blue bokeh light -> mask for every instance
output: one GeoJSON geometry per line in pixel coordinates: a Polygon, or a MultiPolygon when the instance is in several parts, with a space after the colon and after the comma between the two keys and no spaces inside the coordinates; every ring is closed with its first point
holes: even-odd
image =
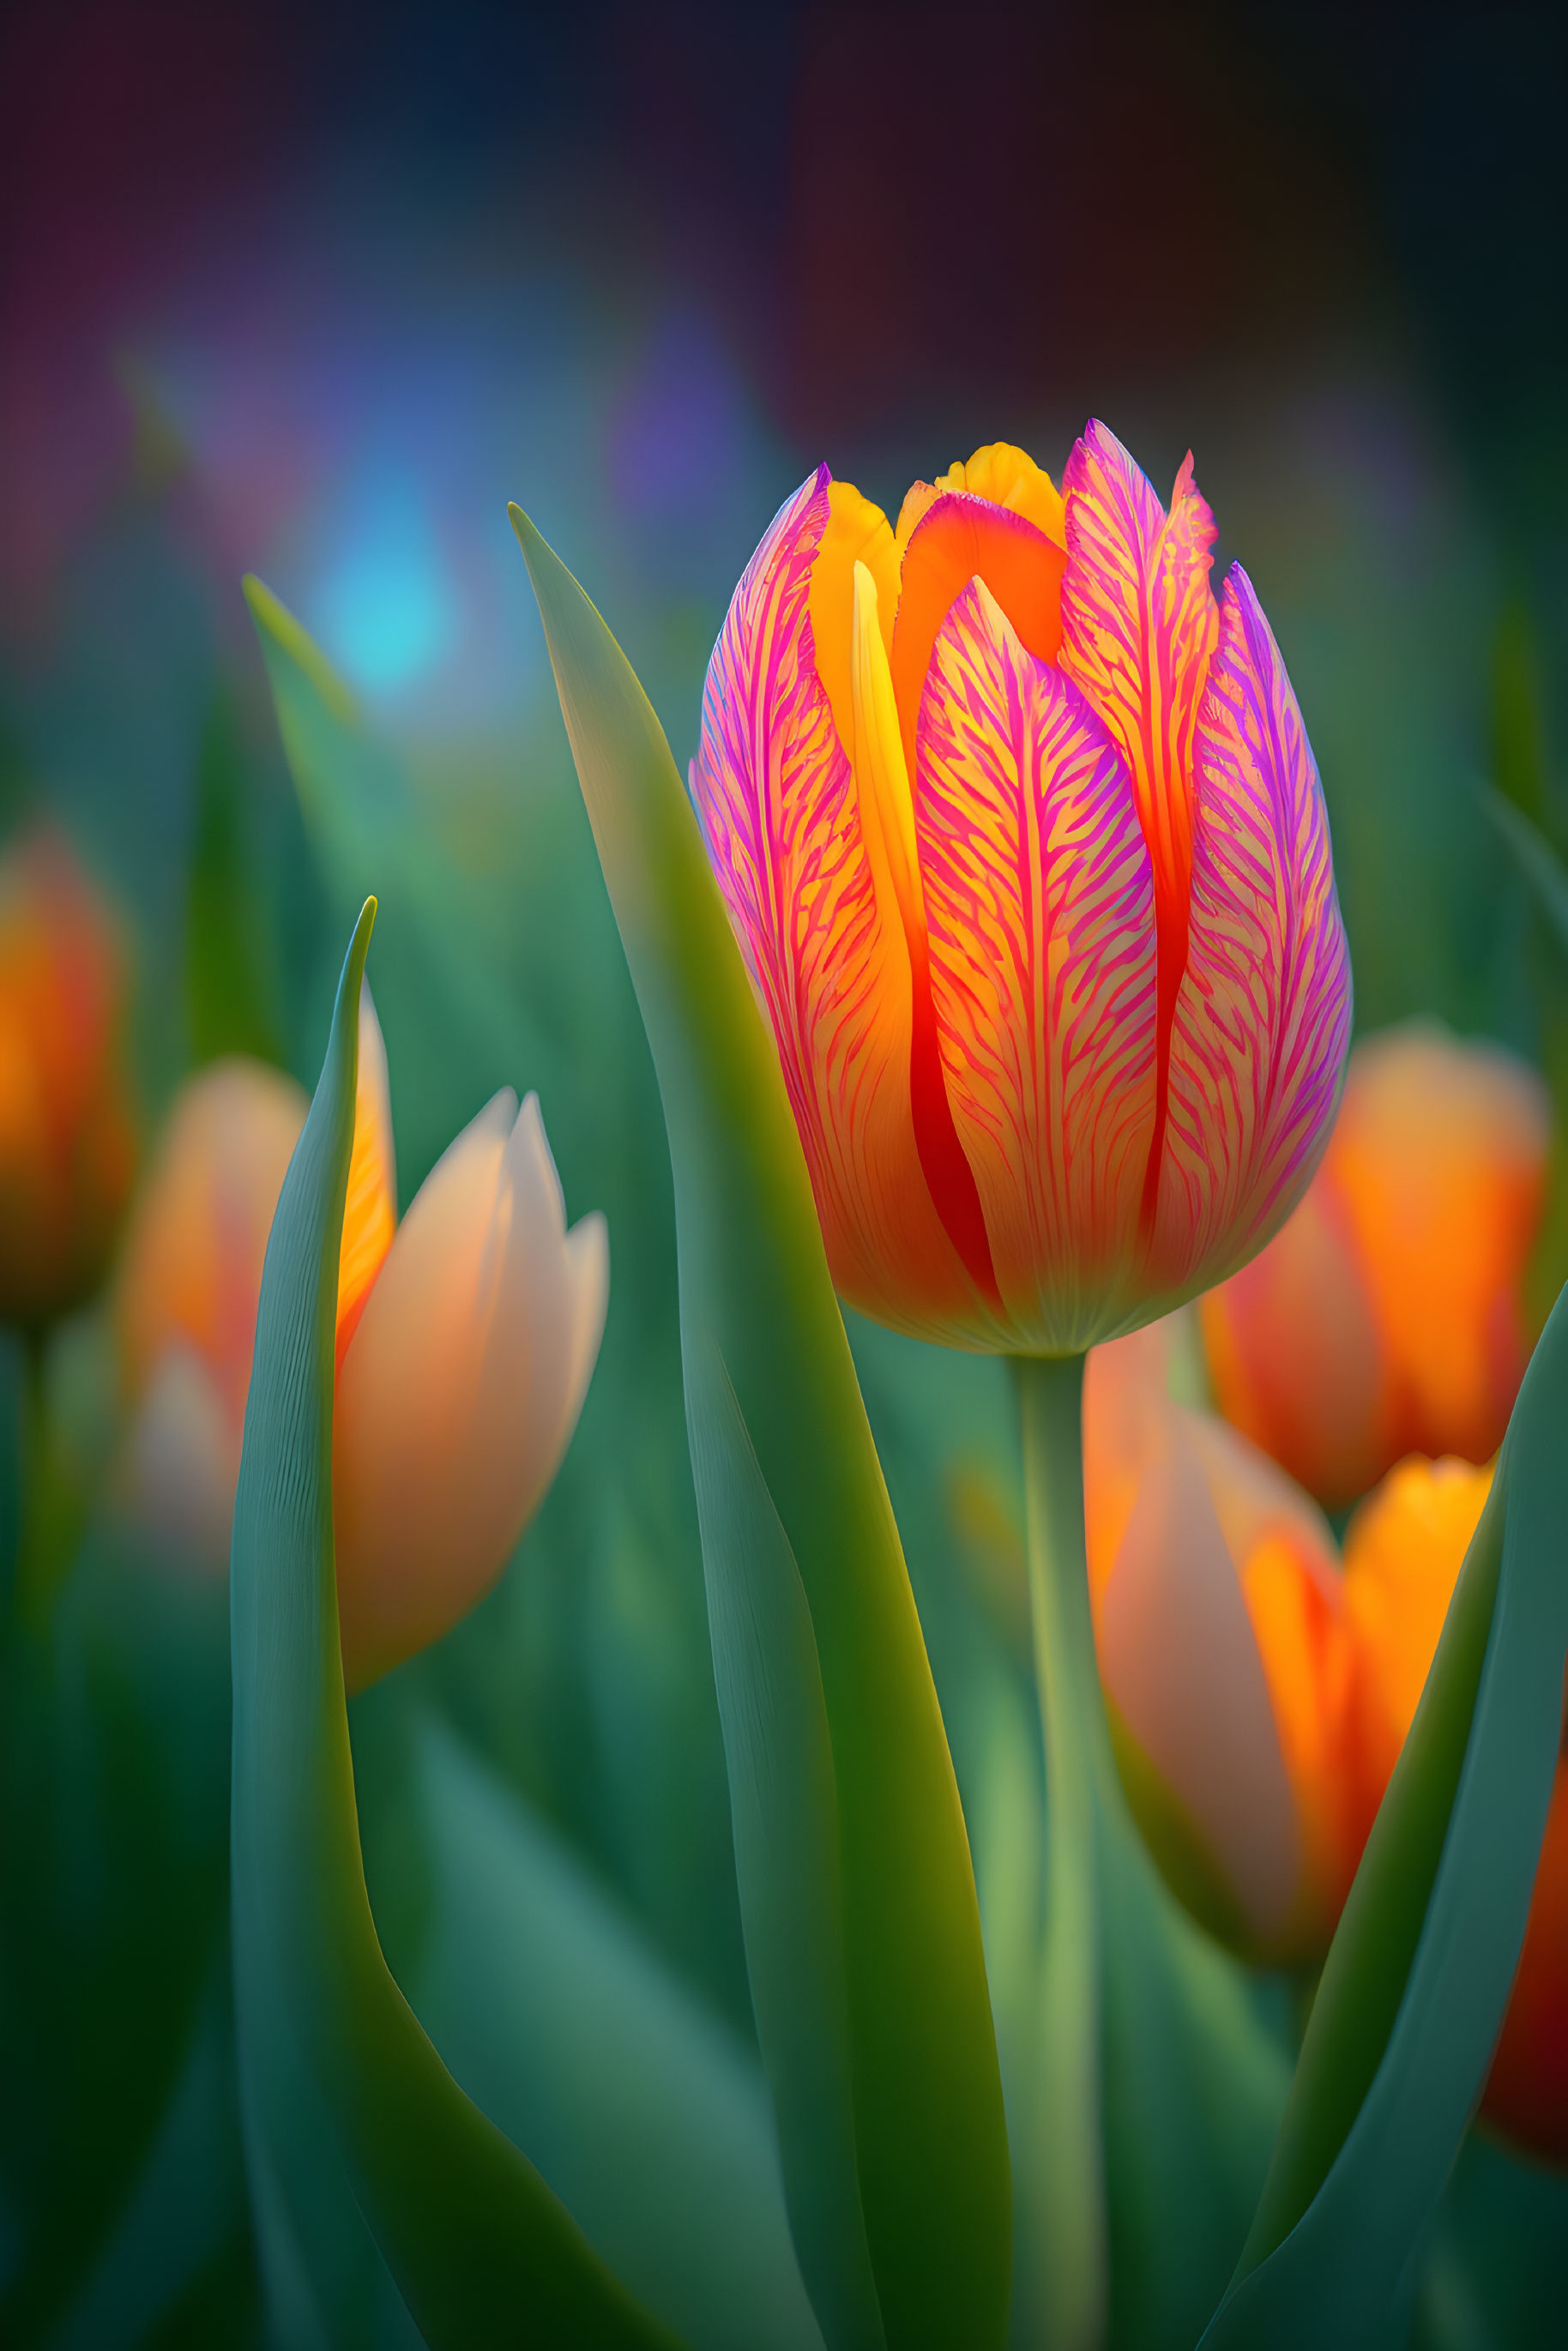
{"type": "Polygon", "coordinates": [[[380,465],[362,475],[347,507],[345,540],[319,590],[317,605],[323,643],[351,682],[370,695],[392,695],[425,678],[450,652],[456,635],[457,601],[425,501],[407,472],[380,465]]]}

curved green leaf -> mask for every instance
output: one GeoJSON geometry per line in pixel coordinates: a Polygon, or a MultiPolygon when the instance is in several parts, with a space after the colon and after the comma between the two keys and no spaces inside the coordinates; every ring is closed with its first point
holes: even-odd
{"type": "Polygon", "coordinates": [[[433,2346],[512,2343],[648,2347],[672,2342],[612,2278],[536,2170],[455,2085],[391,1978],[375,1933],[362,1873],[340,1647],[332,1530],[331,1445],[337,1271],[354,1112],[360,987],[375,903],[367,901],[344,966],[322,1077],[283,1187],[267,1251],[235,1514],[230,1586],[234,1703],[231,1850],[237,2015],[249,2163],[279,2331],[289,2343],[342,2338],[337,2317],[367,2275],[375,2290],[367,2229],[424,2340],[433,2346]]]}
{"type": "Polygon", "coordinates": [[[1386,1792],[1325,1966],[1267,2184],[1238,2275],[1206,2338],[1212,2346],[1370,2346],[1396,2336],[1413,2291],[1416,2255],[1483,2085],[1522,1942],[1561,1733],[1568,1627],[1568,1293],[1557,1302],[1520,1390],[1490,1498],[1465,1562],[1416,1715],[1386,1792]]]}
{"type": "Polygon", "coordinates": [[[1483,790],[1482,804],[1545,916],[1560,946],[1568,950],[1568,869],[1531,817],[1497,789],[1489,787],[1483,790]]]}
{"type": "Polygon", "coordinates": [[[668,1969],[585,1868],[497,1776],[434,1718],[425,1719],[414,1746],[414,1785],[430,1876],[429,1919],[410,1968],[399,1970],[415,2011],[458,2081],[528,2155],[615,2273],[699,2351],[822,2351],[791,2245],[766,2083],[755,2056],[668,1969]]]}
{"type": "Polygon", "coordinates": [[[659,1075],[674,1175],[686,1399],[753,2001],[777,2113],[787,2192],[802,2270],[830,2345],[956,2344],[978,2351],[1005,2333],[1010,2262],[1010,2187],[1001,2095],[970,1857],[956,1782],[898,1538],[844,1334],[784,1085],[709,869],[695,820],[656,717],[600,615],[527,519],[514,507],[586,803],[659,1075]]]}

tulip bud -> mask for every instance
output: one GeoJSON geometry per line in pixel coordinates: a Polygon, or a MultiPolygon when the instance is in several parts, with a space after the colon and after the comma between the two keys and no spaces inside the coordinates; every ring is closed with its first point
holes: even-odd
{"type": "Polygon", "coordinates": [[[1521,1285],[1545,1198],[1550,1123],[1544,1090],[1533,1073],[1496,1045],[1457,1041],[1429,1023],[1413,1023],[1364,1042],[1353,1053],[1339,1117],[1322,1166],[1296,1213],[1261,1255],[1201,1302],[1204,1331],[1218,1398],[1225,1415],[1330,1507],[1354,1500],[1408,1452],[1485,1460],[1498,1448],[1530,1350],[1521,1285]]]}
{"type": "MultiPolygon", "coordinates": [[[[496,1582],[554,1475],[575,1425],[603,1332],[609,1256],[603,1218],[593,1214],[567,1232],[562,1195],[536,1101],[501,1092],[446,1151],[399,1226],[386,1053],[368,988],[361,994],[355,1127],[340,1256],[334,1459],[340,1622],[349,1686],[359,1687],[447,1631],[496,1582]]],[[[215,1569],[226,1563],[264,1255],[281,1185],[308,1105],[297,1084],[256,1064],[235,1060],[201,1073],[181,1094],[133,1224],[115,1301],[124,1389],[132,1416],[125,1473],[130,1507],[161,1534],[215,1569]]]]}
{"type": "Polygon", "coordinates": [[[1348,1650],[1331,1532],[1312,1503],[1265,1458],[1216,1418],[1173,1403],[1166,1389],[1166,1326],[1159,1325],[1090,1354],[1084,1415],[1086,1522],[1099,1657],[1130,1802],[1173,1888],[1224,1938],[1250,1955],[1280,1960],[1314,1959],[1326,1946],[1364,1835],[1347,1747],[1348,1650]]]}
{"type": "Polygon", "coordinates": [[[562,1193],[533,1094],[518,1108],[510,1090],[499,1093],[446,1151],[399,1228],[341,1364],[335,1434],[335,1506],[345,1669],[351,1687],[362,1685],[438,1636],[474,1605],[498,1575],[552,1479],[577,1420],[602,1332],[609,1284],[605,1222],[593,1214],[567,1232],[562,1193]]]}
{"type": "Polygon", "coordinates": [[[125,1467],[126,1498],[134,1514],[214,1572],[225,1569],[263,1261],[277,1196],[308,1110],[304,1092],[291,1080],[260,1064],[237,1058],[216,1063],[188,1081],[174,1105],[131,1221],[113,1301],[123,1392],[131,1416],[125,1467]]]}
{"type": "Polygon", "coordinates": [[[100,1280],[134,1173],[135,1137],[120,1053],[125,990],[123,959],[108,915],[62,839],[40,831],[0,856],[0,1319],[36,1329],[83,1302],[100,1280]]]}

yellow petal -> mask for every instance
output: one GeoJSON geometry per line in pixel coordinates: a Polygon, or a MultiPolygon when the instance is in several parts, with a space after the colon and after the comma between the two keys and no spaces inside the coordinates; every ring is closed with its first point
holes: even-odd
{"type": "Polygon", "coordinates": [[[868,567],[877,586],[883,642],[890,645],[899,591],[899,556],[884,513],[851,484],[833,480],[828,485],[829,517],[812,563],[808,604],[818,676],[825,692],[841,745],[852,760],[855,737],[852,673],[852,612],[857,567],[868,567]]]}
{"type": "Polygon", "coordinates": [[[851,673],[852,691],[852,760],[863,831],[884,919],[895,907],[906,934],[924,933],[925,924],[912,797],[892,679],[887,645],[881,623],[879,590],[870,568],[859,561],[854,565],[851,673]]]}
{"type": "Polygon", "coordinates": [[[336,1355],[340,1369],[396,1229],[396,1176],[386,1051],[368,983],[362,981],[359,1014],[359,1056],[354,1137],[346,1193],[340,1264],[336,1355]]]}
{"type": "Polygon", "coordinates": [[[592,1215],[567,1233],[561,1192],[533,1095],[521,1107],[509,1091],[500,1093],[455,1142],[421,1188],[396,1235],[339,1374],[335,1425],[335,1505],[343,1660],[350,1687],[360,1687],[447,1631],[495,1583],[552,1478],[577,1419],[601,1334],[608,1289],[608,1249],[603,1218],[592,1215]]]}

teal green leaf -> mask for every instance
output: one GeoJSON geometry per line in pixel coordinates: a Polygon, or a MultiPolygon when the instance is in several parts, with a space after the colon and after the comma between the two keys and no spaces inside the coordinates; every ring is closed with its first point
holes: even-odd
{"type": "Polygon", "coordinates": [[[968,1846],[949,1754],[897,1534],[836,1302],[784,1084],[710,872],[695,820],[656,717],[600,615],[524,516],[511,509],[540,609],[570,740],[660,1081],[674,1176],[686,1405],[751,1986],[800,2262],[829,2346],[951,2344],[979,2351],[1005,2333],[1010,2261],[1010,2183],[1000,2086],[968,1846]]]}
{"type": "Polygon", "coordinates": [[[534,2162],[619,2277],[699,2351],[821,2351],[791,2244],[767,2086],[756,2057],[673,1974],[583,1866],[479,1757],[428,1716],[416,1733],[413,1778],[428,1876],[428,1918],[413,1965],[399,1972],[419,2017],[458,2081],[534,2162]]]}
{"type": "Polygon", "coordinates": [[[1508,849],[1560,945],[1568,951],[1568,869],[1531,816],[1497,789],[1486,787],[1483,793],[1483,806],[1508,849]]]}
{"type": "Polygon", "coordinates": [[[278,2334],[290,2343],[355,2338],[340,2315],[382,2284],[371,2256],[383,2262],[423,2338],[432,2346],[511,2343],[647,2347],[673,2342],[611,2275],[536,2170],[454,2083],[387,1970],[363,1881],[339,1635],[332,1530],[331,1452],[337,1271],[354,1112],[360,987],[375,906],[367,902],[341,975],[322,1077],[279,1198],[264,1269],[234,1528],[230,1590],[234,1703],[231,1832],[236,2003],[249,2168],[278,2334]]]}
{"type": "Polygon", "coordinates": [[[1559,1300],[1521,1386],[1486,1510],[1470,1545],[1415,1720],[1379,1813],[1324,1969],[1268,2180],[1238,2275],[1205,2340],[1213,2346],[1369,2346],[1398,2338],[1415,2286],[1416,2258],[1483,2085],[1522,1940],[1559,1746],[1568,1620],[1568,1295],[1559,1300]]]}

